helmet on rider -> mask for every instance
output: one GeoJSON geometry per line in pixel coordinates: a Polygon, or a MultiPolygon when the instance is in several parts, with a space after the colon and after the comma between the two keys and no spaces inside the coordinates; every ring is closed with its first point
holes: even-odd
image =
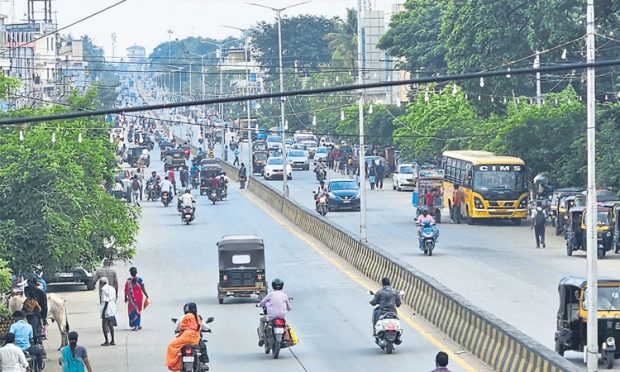
{"type": "Polygon", "coordinates": [[[422,215],[426,216],[430,213],[429,212],[428,208],[424,207],[422,210],[422,215]]]}
{"type": "Polygon", "coordinates": [[[272,289],[275,290],[282,290],[284,285],[284,282],[280,279],[277,278],[272,281],[272,289]]]}
{"type": "Polygon", "coordinates": [[[192,313],[193,314],[197,314],[197,307],[196,303],[190,302],[191,303],[186,303],[183,308],[184,314],[192,313]]]}
{"type": "Polygon", "coordinates": [[[189,188],[185,190],[186,195],[187,194],[191,194],[191,190],[189,188]]]}
{"type": "Polygon", "coordinates": [[[325,183],[322,179],[320,182],[321,187],[322,186],[326,185],[325,184],[325,183]]]}

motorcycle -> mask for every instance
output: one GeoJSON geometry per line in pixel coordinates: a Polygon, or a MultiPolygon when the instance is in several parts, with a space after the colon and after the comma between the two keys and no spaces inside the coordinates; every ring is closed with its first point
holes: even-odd
{"type": "Polygon", "coordinates": [[[317,196],[315,190],[314,192],[316,200],[317,198],[316,206],[316,210],[320,215],[325,216],[328,212],[328,195],[325,193],[318,195],[317,196]]]}
{"type": "Polygon", "coordinates": [[[426,255],[432,256],[438,237],[438,233],[437,228],[433,223],[432,225],[429,221],[425,221],[421,227],[420,236],[419,240],[420,248],[424,253],[426,255]]]}
{"type": "Polygon", "coordinates": [[[167,191],[163,191],[161,194],[161,200],[164,206],[167,207],[169,204],[171,200],[170,199],[170,193],[167,191]]]}
{"type": "MultiPolygon", "coordinates": [[[[398,315],[394,312],[387,312],[380,315],[374,326],[374,331],[375,343],[388,354],[392,354],[395,345],[400,345],[402,341],[401,337],[403,332],[398,315]]],[[[374,292],[370,291],[369,290],[368,295],[374,295],[374,292]]],[[[404,291],[400,291],[400,297],[404,295],[404,291]]]]}
{"type": "Polygon", "coordinates": [[[147,201],[155,201],[159,198],[161,190],[161,186],[157,184],[153,185],[149,184],[148,183],[146,193],[147,197],[147,201]]]}
{"type": "MultiPolygon", "coordinates": [[[[280,318],[275,318],[268,322],[265,328],[264,340],[262,342],[265,354],[272,352],[273,359],[278,359],[279,355],[281,349],[291,346],[286,338],[284,334],[288,332],[285,318],[279,317],[280,318]]],[[[266,307],[263,307],[263,313],[259,314],[264,316],[267,314],[266,307]]]]}
{"type": "MultiPolygon", "coordinates": [[[[188,344],[181,347],[180,353],[179,353],[182,359],[182,367],[181,372],[205,372],[209,370],[208,364],[209,360],[206,350],[206,339],[203,338],[203,333],[211,333],[211,329],[203,324],[200,331],[201,335],[201,339],[198,345],[192,345],[188,344]]],[[[214,317],[209,317],[205,323],[208,324],[214,321],[214,317]]],[[[176,324],[178,320],[172,317],[171,321],[176,324]]],[[[177,330],[175,333],[179,333],[177,330]]]]}
{"type": "Polygon", "coordinates": [[[323,169],[321,169],[317,167],[314,171],[316,175],[316,180],[319,182],[323,181],[326,179],[327,175],[327,171],[323,169]]]}
{"type": "Polygon", "coordinates": [[[217,204],[216,203],[219,199],[217,188],[211,188],[209,194],[209,200],[211,200],[213,205],[217,204]]]}
{"type": "Polygon", "coordinates": [[[181,214],[182,222],[188,225],[194,220],[194,208],[190,207],[184,207],[181,214]]]}
{"type": "Polygon", "coordinates": [[[36,362],[35,357],[28,352],[29,351],[24,351],[24,354],[26,358],[26,360],[29,366],[29,371],[34,372],[40,372],[44,370],[45,368],[45,361],[43,361],[42,367],[40,370],[36,364],[36,362]]]}

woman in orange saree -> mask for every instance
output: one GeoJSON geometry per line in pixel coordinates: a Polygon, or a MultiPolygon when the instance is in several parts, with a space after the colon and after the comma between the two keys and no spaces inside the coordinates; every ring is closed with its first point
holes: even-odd
{"type": "Polygon", "coordinates": [[[195,345],[199,344],[201,336],[200,332],[202,325],[202,319],[197,313],[197,308],[195,304],[191,303],[184,307],[185,314],[177,326],[178,334],[168,345],[166,355],[165,364],[170,371],[180,371],[182,368],[182,363],[180,353],[180,351],[183,346],[188,344],[195,345]]]}

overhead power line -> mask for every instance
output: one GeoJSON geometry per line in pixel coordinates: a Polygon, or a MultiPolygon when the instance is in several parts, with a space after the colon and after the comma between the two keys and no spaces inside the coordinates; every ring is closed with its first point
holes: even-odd
{"type": "Polygon", "coordinates": [[[579,69],[607,67],[620,65],[620,59],[599,61],[592,63],[571,63],[553,66],[544,66],[537,68],[522,68],[507,70],[484,71],[472,73],[425,77],[404,80],[361,84],[355,84],[313,89],[306,89],[221,98],[205,99],[201,100],[150,105],[112,109],[38,116],[6,119],[0,120],[0,126],[4,126],[20,124],[72,119],[83,117],[136,112],[194,106],[236,102],[243,102],[249,100],[257,100],[273,98],[281,98],[293,96],[303,96],[313,94],[329,93],[345,91],[350,91],[406,85],[435,83],[475,79],[480,79],[510,75],[519,75],[560,71],[579,69]]]}

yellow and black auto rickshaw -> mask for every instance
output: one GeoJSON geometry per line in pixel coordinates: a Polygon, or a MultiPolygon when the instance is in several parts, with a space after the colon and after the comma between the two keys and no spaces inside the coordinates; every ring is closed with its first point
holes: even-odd
{"type": "MultiPolygon", "coordinates": [[[[586,225],[587,218],[586,207],[582,206],[574,206],[568,212],[568,219],[565,228],[565,235],[567,255],[571,256],[573,251],[580,250],[586,251],[587,242],[586,225]]],[[[613,234],[614,230],[613,215],[615,204],[599,204],[597,207],[597,256],[600,260],[605,257],[607,252],[614,249],[613,234]]]]}
{"type": "MultiPolygon", "coordinates": [[[[561,198],[573,195],[580,195],[584,188],[570,187],[572,188],[567,188],[557,189],[552,193],[551,200],[549,210],[549,216],[553,227],[556,227],[558,219],[558,210],[561,198]]],[[[555,235],[559,235],[560,232],[555,235]]]]}
{"type": "MultiPolygon", "coordinates": [[[[588,315],[587,292],[587,282],[585,278],[573,277],[566,277],[560,280],[558,288],[560,301],[557,316],[557,329],[555,333],[555,350],[559,355],[564,356],[565,351],[584,352],[584,348],[587,343],[587,319],[588,315]]],[[[598,298],[597,310],[598,326],[598,344],[602,360],[606,368],[611,369],[614,364],[614,359],[620,359],[620,350],[616,346],[616,340],[620,340],[620,279],[598,279],[598,298]]]]}
{"type": "Polygon", "coordinates": [[[252,168],[253,174],[263,174],[263,171],[269,155],[270,154],[266,151],[255,151],[252,156],[253,157],[252,162],[252,168]]]}
{"type": "Polygon", "coordinates": [[[265,269],[264,246],[263,240],[254,235],[229,235],[224,237],[217,243],[218,251],[219,272],[218,291],[218,303],[223,304],[225,299],[231,297],[257,297],[260,301],[267,293],[267,288],[265,274],[265,269]]]}
{"type": "Polygon", "coordinates": [[[200,171],[200,195],[207,193],[211,186],[210,182],[212,178],[221,174],[223,170],[219,164],[206,164],[201,166],[200,171]]]}
{"type": "Polygon", "coordinates": [[[557,214],[556,225],[555,229],[556,235],[560,235],[565,229],[565,227],[568,222],[568,213],[572,207],[577,206],[581,206],[585,205],[585,197],[582,195],[570,195],[568,194],[560,197],[558,205],[557,214]]]}
{"type": "Polygon", "coordinates": [[[613,245],[615,253],[620,253],[620,203],[616,203],[613,208],[613,215],[612,220],[613,230],[612,237],[613,245]]]}

